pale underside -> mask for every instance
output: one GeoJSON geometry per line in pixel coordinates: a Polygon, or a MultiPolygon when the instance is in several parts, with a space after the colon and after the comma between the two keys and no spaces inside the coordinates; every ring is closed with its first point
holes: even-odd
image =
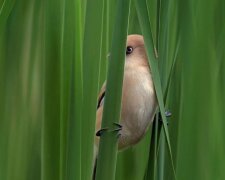
{"type": "MultiPolygon", "coordinates": [[[[118,146],[119,150],[123,149],[135,144],[142,138],[149,126],[153,120],[156,108],[156,98],[151,76],[149,72],[149,68],[145,66],[142,66],[134,68],[133,69],[132,64],[127,63],[125,67],[124,76],[122,96],[121,118],[120,123],[122,126],[121,135],[118,141],[118,146]]],[[[96,131],[101,130],[101,123],[104,99],[102,98],[97,112],[96,131]]],[[[105,83],[101,90],[99,97],[101,97],[101,94],[105,92],[105,83]]],[[[96,137],[95,144],[97,147],[99,143],[99,137],[96,137]]]]}

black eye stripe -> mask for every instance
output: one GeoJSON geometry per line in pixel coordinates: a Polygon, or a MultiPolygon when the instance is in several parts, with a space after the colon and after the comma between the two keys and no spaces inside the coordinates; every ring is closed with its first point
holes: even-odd
{"type": "Polygon", "coordinates": [[[133,51],[133,47],[131,46],[127,46],[126,50],[126,54],[131,54],[133,51]]]}

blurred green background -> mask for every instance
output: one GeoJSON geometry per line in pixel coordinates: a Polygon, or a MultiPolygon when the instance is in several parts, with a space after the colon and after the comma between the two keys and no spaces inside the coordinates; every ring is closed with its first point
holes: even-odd
{"type": "MultiPolygon", "coordinates": [[[[106,77],[107,67],[107,56],[110,48],[117,1],[57,0],[0,0],[0,124],[0,180],[49,180],[80,179],[89,180],[91,176],[94,129],[97,95],[98,91],[106,77]]],[[[158,50],[159,58],[159,68],[165,106],[173,113],[168,126],[176,174],[178,180],[202,179],[207,180],[218,180],[225,179],[225,162],[223,158],[225,154],[225,117],[224,113],[225,101],[225,0],[189,0],[185,1],[171,0],[147,0],[154,40],[158,50]]],[[[142,141],[137,145],[118,154],[116,180],[139,180],[144,179],[148,164],[157,159],[157,180],[170,180],[174,179],[169,153],[162,133],[156,159],[149,159],[149,152],[151,129],[142,141]]],[[[141,35],[141,30],[133,1],[131,1],[129,24],[129,34],[137,33],[141,35]]]]}

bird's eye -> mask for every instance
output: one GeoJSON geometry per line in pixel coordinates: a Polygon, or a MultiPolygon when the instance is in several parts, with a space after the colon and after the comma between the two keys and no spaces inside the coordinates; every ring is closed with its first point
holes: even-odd
{"type": "Polygon", "coordinates": [[[133,51],[133,47],[129,46],[128,46],[126,50],[126,53],[127,55],[132,53],[133,51]]]}

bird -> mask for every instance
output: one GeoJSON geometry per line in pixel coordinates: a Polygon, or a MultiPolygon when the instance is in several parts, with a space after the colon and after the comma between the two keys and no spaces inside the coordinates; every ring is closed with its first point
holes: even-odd
{"type": "MultiPolygon", "coordinates": [[[[144,43],[144,39],[142,35],[134,34],[127,36],[126,49],[126,54],[124,68],[123,86],[122,91],[120,124],[122,128],[118,140],[118,151],[123,150],[138,143],[143,137],[148,129],[148,128],[153,121],[157,106],[157,100],[153,82],[151,74],[151,70],[149,65],[145,47],[144,43]]],[[[96,124],[95,128],[97,133],[101,130],[101,126],[106,88],[106,81],[102,87],[98,96],[97,110],[96,115],[96,124]]],[[[97,136],[95,137],[94,158],[96,159],[98,153],[99,139],[101,139],[97,136]]]]}

